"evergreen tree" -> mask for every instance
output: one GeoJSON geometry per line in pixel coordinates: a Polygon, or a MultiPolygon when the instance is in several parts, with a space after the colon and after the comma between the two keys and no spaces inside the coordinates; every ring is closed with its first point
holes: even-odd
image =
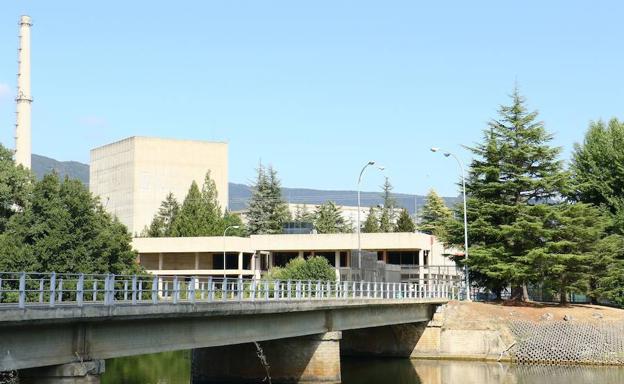
{"type": "Polygon", "coordinates": [[[361,231],[364,233],[376,233],[380,232],[379,223],[379,221],[377,217],[377,213],[374,207],[370,207],[368,216],[367,217],[364,223],[361,231]]]}
{"type": "Polygon", "coordinates": [[[589,278],[590,289],[589,294],[594,304],[597,302],[597,298],[602,298],[607,299],[619,305],[624,305],[624,264],[624,235],[613,234],[599,241],[594,250],[591,260],[589,278]]]}
{"type": "Polygon", "coordinates": [[[16,166],[13,159],[13,155],[11,151],[0,144],[0,233],[5,230],[6,225],[9,219],[17,212],[24,209],[31,197],[34,179],[31,173],[21,165],[16,166]]]}
{"type": "Polygon", "coordinates": [[[416,231],[416,227],[414,223],[407,210],[408,209],[402,209],[396,224],[395,232],[408,232],[412,233],[416,231]]]}
{"type": "Polygon", "coordinates": [[[178,214],[180,209],[180,205],[172,193],[169,193],[161,204],[159,210],[153,219],[149,227],[144,231],[143,235],[146,237],[167,237],[172,236],[172,225],[178,214]]]}
{"type": "Polygon", "coordinates": [[[233,228],[227,231],[226,236],[234,236],[243,237],[247,235],[246,229],[244,224],[240,216],[236,214],[232,214],[229,210],[226,210],[223,217],[220,233],[223,234],[228,227],[239,227],[237,228],[233,228]]]}
{"type": "Polygon", "coordinates": [[[599,206],[605,207],[614,217],[615,230],[624,234],[624,169],[621,165],[624,158],[624,123],[614,118],[607,125],[602,121],[592,122],[585,136],[583,144],[576,144],[571,165],[573,185],[571,195],[575,200],[599,206]]]}
{"type": "Polygon", "coordinates": [[[6,230],[0,235],[0,270],[27,271],[53,271],[61,273],[134,273],[140,270],[135,261],[136,254],[131,247],[131,236],[123,225],[109,215],[80,181],[66,179],[61,182],[55,173],[44,176],[42,180],[35,183],[31,200],[17,213],[10,218],[6,226],[6,230]]]}
{"type": "Polygon", "coordinates": [[[424,204],[420,212],[420,221],[419,230],[425,233],[434,235],[443,238],[445,226],[452,216],[451,210],[446,205],[443,199],[432,189],[431,189],[426,196],[424,204]]]}
{"type": "Polygon", "coordinates": [[[381,208],[381,213],[379,219],[379,232],[385,233],[389,233],[393,231],[394,227],[393,220],[392,222],[391,214],[392,210],[390,210],[385,207],[381,208]]]}
{"type": "Polygon", "coordinates": [[[221,235],[223,230],[223,217],[221,214],[221,209],[217,200],[218,196],[215,182],[210,178],[210,171],[207,171],[201,191],[195,181],[193,181],[184,201],[171,225],[171,236],[180,237],[215,236],[221,235]]]}
{"type": "Polygon", "coordinates": [[[527,263],[540,273],[541,283],[559,294],[561,304],[567,304],[567,295],[572,292],[579,293],[585,293],[589,291],[591,265],[596,244],[601,238],[608,223],[608,219],[597,209],[587,204],[579,203],[575,204],[560,204],[552,207],[542,204],[530,207],[532,217],[542,217],[542,226],[537,225],[533,227],[533,237],[539,236],[545,241],[543,246],[534,248],[527,253],[527,263]]]}
{"type": "MultiPolygon", "coordinates": [[[[512,102],[510,106],[501,106],[499,110],[500,119],[492,121],[484,132],[484,142],[470,149],[477,157],[471,164],[467,185],[470,250],[469,263],[477,281],[497,292],[509,283],[512,287],[512,297],[516,299],[527,299],[526,284],[541,279],[541,271],[532,264],[529,253],[534,249],[543,247],[547,239],[539,235],[543,228],[543,216],[564,189],[569,176],[562,170],[562,163],[557,159],[561,149],[549,146],[552,137],[537,119],[537,112],[528,112],[523,99],[516,88],[511,96],[512,102]],[[541,209],[533,208],[540,203],[541,209]]],[[[458,219],[449,225],[448,242],[455,244],[463,244],[463,224],[458,219]]],[[[461,210],[456,217],[463,217],[461,210]]]]}
{"type": "Polygon", "coordinates": [[[389,181],[389,177],[386,177],[382,190],[383,205],[380,217],[379,228],[380,226],[380,232],[386,232],[384,233],[392,232],[394,228],[394,224],[396,221],[396,216],[395,209],[397,206],[396,201],[392,195],[393,186],[389,181]]]}
{"type": "Polygon", "coordinates": [[[314,224],[317,232],[322,234],[333,233],[345,233],[353,231],[342,215],[341,209],[332,201],[327,201],[327,202],[318,206],[315,212],[314,224]]]}
{"type": "Polygon", "coordinates": [[[290,219],[290,214],[286,202],[282,199],[280,183],[275,170],[270,166],[267,170],[260,164],[255,185],[252,188],[252,195],[250,201],[247,215],[248,221],[248,229],[251,234],[275,234],[282,233],[283,224],[290,219]]]}
{"type": "Polygon", "coordinates": [[[312,223],[314,220],[314,213],[309,211],[309,210],[306,204],[302,204],[304,205],[298,205],[297,204],[295,213],[294,218],[293,218],[295,222],[306,223],[312,223]]]}

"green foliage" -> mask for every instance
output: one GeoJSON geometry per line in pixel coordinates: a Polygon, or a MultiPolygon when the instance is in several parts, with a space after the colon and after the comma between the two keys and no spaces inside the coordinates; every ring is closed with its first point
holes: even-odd
{"type": "Polygon", "coordinates": [[[579,201],[605,207],[614,217],[615,230],[624,234],[624,168],[622,164],[624,160],[624,123],[614,118],[607,125],[602,121],[592,122],[585,136],[583,144],[576,144],[571,165],[571,169],[573,176],[573,184],[571,196],[579,201]]]}
{"type": "Polygon", "coordinates": [[[251,234],[277,234],[282,233],[283,224],[290,219],[290,214],[286,202],[282,199],[280,182],[277,176],[277,172],[270,166],[266,170],[261,163],[258,169],[256,184],[252,187],[252,195],[250,201],[247,215],[248,221],[248,229],[251,234]]]}
{"type": "Polygon", "coordinates": [[[345,233],[352,232],[351,225],[345,221],[340,209],[334,202],[330,201],[318,206],[314,214],[314,224],[317,232],[321,234],[340,233],[345,233]]]}
{"type": "Polygon", "coordinates": [[[215,182],[210,178],[210,172],[207,172],[201,192],[195,180],[193,181],[183,203],[171,225],[171,236],[178,237],[215,236],[222,234],[224,228],[223,217],[221,214],[221,209],[217,200],[218,196],[215,182]]]}
{"type": "Polygon", "coordinates": [[[161,204],[159,210],[153,219],[149,227],[141,234],[145,237],[168,237],[172,236],[172,225],[179,213],[180,209],[180,205],[172,193],[169,193],[161,204]]]}
{"type": "MultiPolygon", "coordinates": [[[[545,272],[532,263],[537,259],[529,254],[545,246],[543,218],[551,214],[549,204],[553,204],[567,186],[568,176],[562,169],[562,163],[557,159],[561,149],[549,146],[552,137],[537,119],[537,112],[527,112],[524,99],[515,89],[511,97],[511,106],[500,106],[499,118],[490,122],[488,129],[484,130],[483,142],[469,149],[476,157],[471,164],[467,183],[469,235],[471,245],[469,263],[477,281],[497,291],[508,284],[515,288],[540,279],[545,272]]],[[[460,220],[452,220],[447,227],[446,242],[459,245],[463,243],[463,228],[460,220]]],[[[459,211],[455,217],[462,217],[463,212],[459,211]]]]}
{"type": "Polygon", "coordinates": [[[379,232],[388,233],[393,231],[395,227],[396,215],[395,216],[396,200],[392,196],[393,187],[389,180],[386,176],[384,184],[382,188],[383,205],[379,219],[379,232]]]}
{"type": "Polygon", "coordinates": [[[452,215],[451,211],[446,205],[443,199],[432,189],[431,189],[426,196],[424,205],[420,213],[420,224],[418,229],[422,232],[440,237],[443,237],[446,224],[451,219],[452,215]]]}
{"type": "Polygon", "coordinates": [[[589,274],[590,282],[590,295],[594,298],[604,298],[610,300],[619,305],[624,305],[624,236],[617,234],[613,234],[599,241],[594,250],[590,266],[591,269],[589,274]]]}
{"type": "Polygon", "coordinates": [[[416,231],[416,227],[414,223],[407,210],[408,209],[403,209],[400,214],[395,227],[395,232],[408,232],[412,233],[416,231]]]}
{"type": "Polygon", "coordinates": [[[16,166],[13,160],[13,155],[11,151],[0,144],[0,232],[4,231],[9,220],[14,214],[25,208],[30,200],[34,179],[31,173],[20,165],[16,166]]]}
{"type": "Polygon", "coordinates": [[[134,273],[140,270],[135,261],[136,255],[130,245],[131,237],[124,226],[108,214],[80,181],[66,179],[61,182],[56,174],[48,174],[40,181],[35,183],[31,199],[20,212],[13,215],[8,222],[5,230],[0,236],[0,270],[25,271],[41,271],[99,273],[134,273]]]}
{"type": "Polygon", "coordinates": [[[374,207],[370,207],[368,216],[367,217],[363,225],[362,232],[365,233],[376,233],[380,232],[379,223],[379,221],[377,217],[377,213],[374,207]]]}
{"type": "Polygon", "coordinates": [[[306,223],[313,223],[314,221],[314,212],[310,212],[306,204],[302,204],[304,205],[297,205],[293,219],[295,222],[306,223]]]}
{"type": "Polygon", "coordinates": [[[311,280],[334,281],[336,277],[334,268],[329,263],[326,258],[320,256],[316,256],[307,259],[297,258],[290,260],[285,267],[281,268],[277,267],[271,269],[269,273],[269,278],[275,280],[311,280]]]}
{"type": "Polygon", "coordinates": [[[223,234],[228,227],[239,227],[237,228],[232,228],[227,231],[226,236],[235,236],[242,237],[247,236],[246,228],[240,216],[232,213],[226,209],[221,225],[220,234],[223,234]]]}
{"type": "Polygon", "coordinates": [[[589,291],[591,266],[596,243],[600,240],[609,221],[597,208],[587,204],[579,203],[575,204],[561,204],[553,206],[538,205],[531,208],[542,211],[533,215],[533,217],[542,216],[542,226],[536,224],[532,233],[535,238],[534,243],[544,243],[541,247],[535,247],[527,253],[527,265],[539,272],[541,282],[548,287],[559,293],[561,302],[565,304],[569,292],[584,293],[589,291]]]}

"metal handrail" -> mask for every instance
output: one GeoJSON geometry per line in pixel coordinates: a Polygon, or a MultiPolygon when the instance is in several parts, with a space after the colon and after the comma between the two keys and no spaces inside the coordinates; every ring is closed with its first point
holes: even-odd
{"type": "Polygon", "coordinates": [[[200,302],[285,301],[361,299],[458,299],[461,291],[460,282],[447,276],[438,276],[404,282],[333,281],[249,279],[200,276],[129,275],[20,272],[0,272],[0,310],[15,308],[99,305],[111,306],[120,305],[194,304],[200,302]]]}

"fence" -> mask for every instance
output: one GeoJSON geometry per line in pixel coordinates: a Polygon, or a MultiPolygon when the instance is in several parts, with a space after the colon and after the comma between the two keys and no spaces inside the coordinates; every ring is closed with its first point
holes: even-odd
{"type": "Polygon", "coordinates": [[[428,280],[426,284],[390,282],[343,281],[337,282],[320,281],[236,279],[190,276],[116,275],[111,274],[103,275],[12,272],[0,272],[0,310],[8,308],[23,308],[35,306],[70,306],[99,305],[111,306],[120,304],[127,305],[152,304],[169,304],[207,302],[309,300],[375,299],[459,299],[460,290],[458,285],[445,279],[428,280]]]}

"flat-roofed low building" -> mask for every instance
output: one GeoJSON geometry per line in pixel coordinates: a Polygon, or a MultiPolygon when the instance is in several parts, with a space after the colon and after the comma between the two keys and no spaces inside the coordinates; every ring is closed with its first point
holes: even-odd
{"type": "Polygon", "coordinates": [[[179,140],[148,137],[130,137],[91,150],[90,177],[90,191],[100,197],[102,203],[108,212],[117,216],[122,223],[126,225],[133,235],[139,234],[150,222],[167,194],[171,192],[181,203],[187,193],[192,181],[196,181],[201,189],[205,175],[209,170],[217,188],[219,204],[226,209],[228,200],[228,143],[188,140],[179,140]]]}
{"type": "MultiPolygon", "coordinates": [[[[354,260],[357,256],[357,234],[343,234],[256,235],[245,238],[237,237],[148,238],[134,238],[133,247],[138,251],[140,263],[148,272],[159,275],[254,277],[259,277],[271,267],[284,265],[293,258],[299,257],[322,256],[335,268],[338,276],[345,276],[344,272],[355,264],[354,260]]],[[[401,280],[406,281],[423,280],[427,274],[456,274],[455,263],[450,257],[462,255],[456,250],[448,249],[433,236],[421,233],[367,233],[361,235],[362,251],[377,253],[377,260],[401,267],[401,280]]]]}

